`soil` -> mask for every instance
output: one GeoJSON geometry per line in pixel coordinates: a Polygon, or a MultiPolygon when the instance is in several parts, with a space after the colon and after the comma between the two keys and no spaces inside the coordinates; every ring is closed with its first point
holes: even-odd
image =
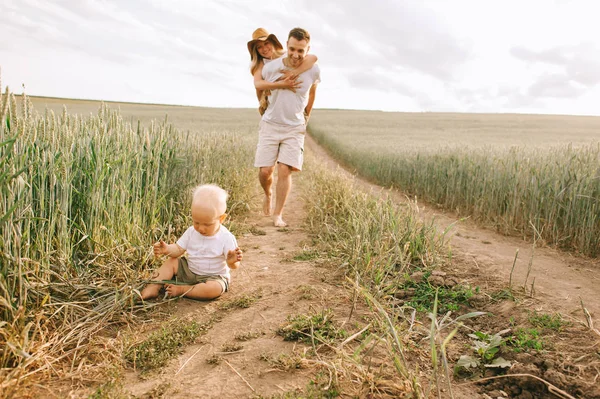
{"type": "MultiPolygon", "coordinates": [[[[275,332],[288,316],[326,307],[334,309],[336,320],[342,322],[350,313],[352,296],[331,273],[335,272],[318,261],[294,261],[294,256],[309,246],[307,232],[302,225],[305,212],[302,197],[302,175],[295,175],[294,187],[286,207],[287,228],[274,228],[270,218],[260,215],[261,197],[257,197],[248,222],[255,226],[253,232],[237,238],[245,255],[242,268],[233,272],[231,290],[217,301],[199,302],[183,299],[166,306],[176,316],[203,319],[222,311],[219,321],[195,344],[186,347],[183,353],[158,372],[145,376],[131,370],[126,376],[125,389],[137,397],[202,398],[239,398],[268,397],[286,392],[305,390],[316,372],[310,366],[283,371],[268,360],[286,355],[290,358],[310,347],[284,341],[275,332]],[[258,301],[246,309],[220,310],[220,304],[244,295],[253,295],[258,301]],[[253,333],[258,337],[242,342],[237,341],[235,336],[242,333],[253,333]],[[232,351],[223,346],[232,343],[242,344],[240,349],[232,351]]],[[[448,237],[452,252],[452,261],[443,269],[447,276],[480,288],[482,292],[471,299],[471,310],[484,310],[492,314],[472,320],[471,329],[493,333],[509,328],[513,330],[526,325],[529,312],[552,313],[559,312],[571,323],[559,331],[543,331],[545,350],[520,353],[508,351],[503,355],[513,363],[510,370],[499,373],[534,375],[575,397],[600,398],[600,337],[585,325],[581,300],[595,321],[600,312],[600,291],[596,287],[599,282],[600,261],[583,258],[545,247],[536,247],[525,291],[526,276],[533,244],[520,238],[502,236],[491,230],[479,227],[470,221],[457,221],[456,216],[426,204],[420,204],[421,216],[427,220],[434,220],[442,231],[451,225],[448,237]],[[512,286],[515,299],[503,299],[493,294],[506,292],[517,248],[519,252],[512,276],[512,286]]],[[[553,398],[562,396],[549,392],[548,384],[530,377],[517,377],[493,379],[478,383],[458,374],[454,379],[455,397],[472,398],[553,398]]],[[[451,343],[447,354],[453,364],[471,343],[466,334],[459,334],[451,343]]],[[[333,168],[340,167],[308,136],[306,151],[333,168]]],[[[384,190],[344,171],[366,190],[384,190]]],[[[399,201],[408,201],[402,192],[385,190],[399,201]]],[[[497,376],[491,369],[476,378],[497,376]]]]}

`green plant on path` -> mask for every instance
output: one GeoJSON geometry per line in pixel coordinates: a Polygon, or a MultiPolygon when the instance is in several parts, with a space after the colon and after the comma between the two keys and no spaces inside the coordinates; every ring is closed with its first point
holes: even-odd
{"type": "Polygon", "coordinates": [[[135,343],[126,350],[124,356],[125,360],[135,369],[145,372],[160,368],[165,366],[168,360],[178,355],[180,351],[184,346],[194,342],[199,335],[206,332],[212,326],[212,322],[199,323],[195,321],[183,320],[177,320],[165,323],[159,330],[152,333],[145,339],[141,342],[135,343]]]}
{"type": "Polygon", "coordinates": [[[531,324],[535,327],[540,328],[544,328],[559,332],[566,326],[572,325],[571,323],[563,318],[560,313],[548,314],[539,313],[536,311],[529,313],[528,319],[531,324]]]}
{"type": "Polygon", "coordinates": [[[330,343],[339,338],[343,338],[347,335],[345,331],[337,327],[333,319],[334,314],[333,310],[329,308],[325,308],[320,311],[312,311],[306,314],[291,315],[287,318],[286,322],[277,329],[277,334],[281,336],[287,341],[298,341],[307,343],[311,343],[319,345],[323,343],[330,343]]]}
{"type": "Polygon", "coordinates": [[[543,349],[544,345],[541,335],[539,330],[535,328],[517,328],[512,335],[507,341],[507,345],[511,346],[515,352],[526,352],[530,350],[535,350],[539,351],[543,349]]]}
{"type": "Polygon", "coordinates": [[[471,368],[478,368],[482,366],[488,368],[503,368],[510,367],[512,363],[497,355],[506,339],[501,336],[511,330],[504,330],[492,335],[477,331],[472,334],[468,334],[469,337],[473,339],[473,347],[474,355],[462,355],[457,362],[455,367],[458,369],[462,368],[468,370],[471,368]]]}

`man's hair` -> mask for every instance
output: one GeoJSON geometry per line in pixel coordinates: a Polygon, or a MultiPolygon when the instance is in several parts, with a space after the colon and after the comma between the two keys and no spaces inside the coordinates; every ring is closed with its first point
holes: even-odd
{"type": "Polygon", "coordinates": [[[304,29],[297,27],[296,27],[289,32],[288,39],[289,41],[289,38],[294,37],[297,41],[305,40],[310,43],[310,36],[309,32],[304,29]]]}
{"type": "Polygon", "coordinates": [[[196,206],[201,205],[208,208],[213,208],[218,215],[224,214],[226,210],[226,202],[228,197],[228,193],[218,186],[211,184],[197,186],[193,193],[192,206],[196,206]]]}

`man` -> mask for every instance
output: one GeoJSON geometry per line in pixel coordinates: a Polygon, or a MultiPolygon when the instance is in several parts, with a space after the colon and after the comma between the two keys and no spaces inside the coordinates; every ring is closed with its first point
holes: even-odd
{"type": "MultiPolygon", "coordinates": [[[[271,204],[273,177],[276,164],[278,175],[275,199],[275,208],[273,214],[273,222],[276,227],[283,227],[287,225],[283,220],[283,210],[292,185],[292,171],[301,171],[303,160],[304,138],[306,131],[306,125],[314,103],[317,85],[320,81],[320,71],[319,66],[315,64],[312,68],[298,76],[299,87],[294,91],[279,89],[271,91],[269,98],[269,105],[261,120],[259,130],[259,138],[254,165],[259,168],[259,180],[265,194],[263,209],[265,215],[271,215],[271,204]]],[[[310,48],[310,35],[306,30],[299,28],[293,28],[289,34],[287,44],[287,55],[265,64],[262,73],[263,80],[274,82],[282,76],[281,69],[292,69],[300,65],[310,48]]]]}

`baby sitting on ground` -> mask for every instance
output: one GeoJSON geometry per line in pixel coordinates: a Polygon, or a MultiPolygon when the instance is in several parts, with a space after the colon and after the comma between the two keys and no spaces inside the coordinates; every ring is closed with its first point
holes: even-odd
{"type": "Polygon", "coordinates": [[[171,280],[176,275],[176,284],[164,282],[148,284],[140,293],[143,300],[157,297],[162,286],[165,286],[166,294],[171,297],[182,296],[194,299],[207,300],[216,298],[228,291],[230,279],[230,269],[237,269],[240,265],[243,255],[233,234],[221,224],[226,218],[226,203],[228,196],[227,192],[218,186],[209,184],[199,186],[194,190],[191,211],[193,226],[189,227],[177,242],[173,244],[167,244],[161,240],[154,244],[154,256],[165,255],[169,257],[152,276],[153,281],[171,280]],[[182,256],[187,251],[187,257],[182,256]]]}

